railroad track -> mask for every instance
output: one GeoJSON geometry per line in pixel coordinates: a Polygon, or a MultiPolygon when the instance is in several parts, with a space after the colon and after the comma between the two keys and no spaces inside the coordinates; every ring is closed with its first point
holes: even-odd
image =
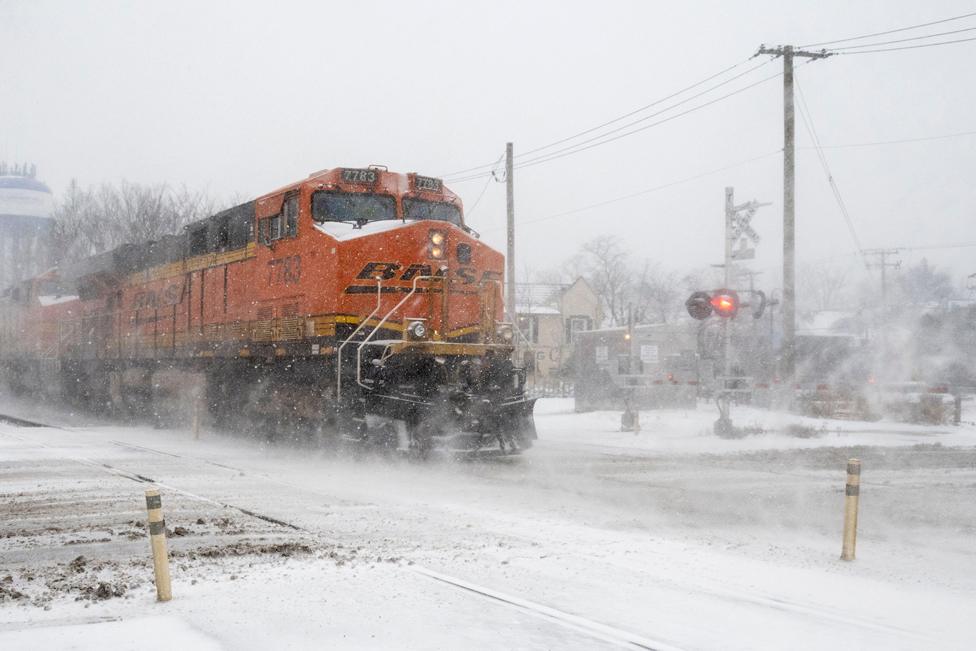
{"type": "MultiPolygon", "coordinates": [[[[288,528],[293,530],[307,532],[302,527],[271,516],[259,513],[241,506],[209,498],[177,487],[141,474],[123,469],[117,466],[78,455],[67,454],[62,450],[58,450],[57,454],[62,457],[138,483],[154,485],[179,494],[189,498],[223,508],[237,511],[245,515],[256,518],[275,525],[288,528]]],[[[0,421],[20,427],[52,427],[45,424],[0,414],[0,421]]],[[[37,445],[49,450],[54,450],[53,447],[35,440],[30,440],[15,436],[19,440],[37,445]]],[[[163,454],[167,454],[160,451],[155,451],[163,454]]]]}

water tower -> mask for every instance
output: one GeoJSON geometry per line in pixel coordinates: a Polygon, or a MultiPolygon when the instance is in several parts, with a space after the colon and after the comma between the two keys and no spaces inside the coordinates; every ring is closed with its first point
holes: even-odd
{"type": "Polygon", "coordinates": [[[0,290],[20,280],[37,274],[47,269],[50,263],[49,257],[50,239],[55,221],[52,217],[54,202],[51,190],[42,182],[36,179],[36,165],[10,165],[0,162],[0,290]]]}

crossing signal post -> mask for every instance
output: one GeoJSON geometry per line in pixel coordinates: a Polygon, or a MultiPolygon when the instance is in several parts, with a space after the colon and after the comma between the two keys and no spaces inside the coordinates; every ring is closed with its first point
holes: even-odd
{"type": "Polygon", "coordinates": [[[731,362],[729,346],[729,329],[731,321],[739,314],[740,308],[746,307],[751,308],[753,318],[760,319],[767,305],[765,293],[758,290],[747,290],[750,296],[750,303],[742,303],[738,291],[726,287],[709,291],[697,291],[691,294],[685,303],[687,311],[693,319],[704,321],[715,315],[723,320],[723,357],[724,373],[722,379],[722,387],[716,398],[720,418],[715,423],[715,431],[719,436],[730,437],[735,433],[730,416],[731,396],[733,389],[728,385],[731,374],[731,362]]]}

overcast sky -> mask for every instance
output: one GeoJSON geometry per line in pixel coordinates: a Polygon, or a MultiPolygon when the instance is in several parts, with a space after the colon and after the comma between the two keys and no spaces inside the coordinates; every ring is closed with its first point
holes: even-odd
{"type": "MultiPolygon", "coordinates": [[[[73,177],[83,184],[126,180],[202,187],[218,197],[257,196],[322,168],[384,164],[397,171],[439,175],[497,160],[510,139],[518,152],[545,145],[644,106],[751,56],[760,44],[811,43],[871,33],[976,11],[973,3],[948,1],[678,2],[284,2],[0,2],[0,81],[0,160],[36,161],[40,177],[59,193],[73,177]]],[[[767,269],[762,286],[779,286],[782,209],[782,96],[782,78],[777,77],[698,111],[602,146],[515,172],[519,271],[555,266],[588,239],[605,232],[620,234],[633,254],[679,270],[720,261],[724,186],[735,186],[736,199],[769,201],[752,222],[762,238],[755,267],[767,269]],[[555,215],[726,167],[767,154],[765,158],[615,203],[560,216],[555,215]]],[[[822,145],[836,145],[917,138],[976,130],[975,42],[862,56],[839,56],[799,67],[797,75],[822,145]]],[[[862,247],[938,245],[976,241],[976,135],[904,144],[824,150],[862,247]]],[[[855,246],[804,127],[797,119],[797,233],[800,262],[852,262],[855,246]]],[[[477,179],[450,185],[470,208],[485,193],[468,221],[488,242],[504,249],[504,184],[477,179]]],[[[908,263],[925,257],[960,277],[976,271],[972,248],[904,252],[908,263]]],[[[779,59],[659,119],[782,71],[779,59]]],[[[976,17],[876,39],[880,41],[976,26],[976,17]]],[[[763,57],[739,66],[720,81],[767,60],[763,57]]]]}

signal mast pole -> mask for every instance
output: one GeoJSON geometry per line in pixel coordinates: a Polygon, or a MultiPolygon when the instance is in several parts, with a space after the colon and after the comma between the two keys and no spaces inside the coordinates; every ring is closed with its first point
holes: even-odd
{"type": "Polygon", "coordinates": [[[782,314],[783,318],[782,373],[784,383],[791,388],[794,384],[795,364],[795,130],[793,76],[794,68],[793,63],[794,57],[804,57],[812,60],[826,58],[832,54],[825,51],[815,52],[796,50],[790,45],[768,48],[763,44],[758,50],[757,55],[765,54],[783,57],[784,69],[784,186],[783,268],[782,314]]]}

